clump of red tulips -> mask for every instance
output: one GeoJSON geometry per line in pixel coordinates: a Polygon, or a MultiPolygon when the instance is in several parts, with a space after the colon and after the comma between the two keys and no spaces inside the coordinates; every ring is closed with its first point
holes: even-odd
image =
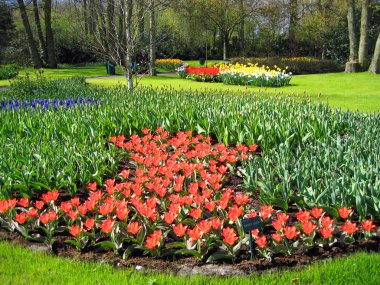
{"type": "Polygon", "coordinates": [[[325,243],[332,243],[337,237],[349,239],[360,236],[368,238],[374,233],[375,226],[372,220],[363,220],[361,224],[351,221],[352,210],[344,207],[339,209],[340,220],[332,219],[322,208],[315,208],[309,211],[299,211],[293,219],[286,213],[274,210],[271,206],[265,205],[260,209],[250,209],[250,194],[222,187],[227,173],[236,170],[237,164],[253,158],[258,145],[229,147],[221,143],[211,145],[211,138],[200,135],[193,136],[191,132],[178,132],[174,137],[160,127],[154,132],[144,128],[142,136],[132,135],[128,140],[123,136],[111,137],[110,141],[124,153],[125,159],[134,166],[121,170],[117,178],[104,180],[104,186],[94,182],[87,185],[88,195],[87,199],[75,197],[67,201],[60,201],[58,190],[44,193],[39,200],[33,202],[26,198],[4,200],[0,201],[0,225],[12,231],[17,230],[28,239],[44,241],[51,246],[54,242],[54,236],[65,230],[73,237],[67,241],[81,250],[90,244],[112,249],[126,257],[135,252],[149,253],[155,256],[178,255],[193,255],[203,260],[214,261],[220,258],[235,259],[242,246],[246,247],[248,236],[243,230],[241,223],[242,218],[261,216],[263,228],[252,231],[258,252],[269,259],[272,253],[291,253],[294,248],[300,246],[312,247],[325,243]]]}

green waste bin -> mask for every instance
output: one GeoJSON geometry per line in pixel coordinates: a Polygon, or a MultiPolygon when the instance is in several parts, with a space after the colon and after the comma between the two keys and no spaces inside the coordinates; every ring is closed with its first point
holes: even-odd
{"type": "Polygon", "coordinates": [[[116,64],[112,62],[108,61],[106,64],[107,74],[111,75],[115,75],[116,74],[115,71],[116,64]]]}

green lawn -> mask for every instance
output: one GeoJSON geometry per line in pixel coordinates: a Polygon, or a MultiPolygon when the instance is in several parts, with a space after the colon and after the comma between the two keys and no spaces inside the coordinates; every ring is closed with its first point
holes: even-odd
{"type": "MultiPolygon", "coordinates": [[[[354,111],[358,110],[364,112],[380,112],[380,75],[369,74],[364,72],[355,74],[336,73],[304,75],[293,76],[290,86],[278,88],[270,88],[248,87],[248,91],[252,91],[256,93],[263,93],[272,95],[303,94],[312,98],[312,100],[326,102],[331,106],[354,111]]],[[[194,90],[211,89],[216,89],[242,91],[247,89],[243,86],[237,86],[225,85],[221,83],[211,83],[195,82],[190,80],[180,79],[177,75],[171,74],[167,74],[155,77],[144,76],[140,81],[140,86],[150,86],[157,87],[170,86],[177,89],[190,89],[194,90]]],[[[64,66],[57,69],[44,69],[44,76],[51,78],[65,78],[75,76],[82,76],[87,78],[94,77],[107,76],[105,66],[97,64],[80,67],[72,67],[64,66]]],[[[88,83],[104,86],[111,86],[119,84],[125,84],[125,79],[119,75],[111,78],[88,79],[88,83]]],[[[28,71],[29,75],[34,73],[33,69],[29,68],[19,72],[23,77],[28,71]]],[[[9,86],[9,80],[0,80],[0,86],[9,86]]],[[[186,61],[195,66],[199,61],[186,61]]],[[[116,73],[121,74],[120,69],[116,73]]]]}
{"type": "MultiPolygon", "coordinates": [[[[380,112],[380,75],[375,75],[364,72],[355,74],[338,73],[303,75],[293,76],[290,86],[278,88],[248,87],[248,92],[265,93],[273,95],[301,94],[305,94],[316,101],[322,101],[327,103],[331,106],[354,111],[358,110],[364,112],[380,112]]],[[[190,89],[194,90],[211,89],[216,89],[242,91],[247,89],[243,86],[237,86],[225,85],[221,83],[210,83],[196,82],[186,79],[179,79],[177,75],[164,75],[155,77],[143,77],[139,82],[139,86],[149,86],[158,87],[169,86],[176,89],[190,89]]],[[[92,80],[88,80],[90,83],[103,86],[110,86],[120,84],[125,84],[125,79],[122,77],[107,78],[92,80]]]]}
{"type": "Polygon", "coordinates": [[[132,270],[117,269],[109,265],[91,262],[79,262],[31,251],[5,242],[0,242],[0,285],[12,284],[130,284],[227,284],[231,285],[238,284],[362,284],[370,285],[380,284],[380,272],[378,268],[380,261],[380,254],[374,253],[360,253],[354,254],[349,257],[314,264],[301,270],[282,271],[271,273],[265,273],[261,275],[253,275],[246,277],[218,278],[210,278],[199,276],[189,278],[177,277],[170,274],[148,274],[132,270]]]}

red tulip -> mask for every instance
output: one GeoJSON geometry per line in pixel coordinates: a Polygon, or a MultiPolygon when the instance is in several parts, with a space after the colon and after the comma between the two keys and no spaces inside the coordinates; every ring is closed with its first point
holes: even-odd
{"type": "Polygon", "coordinates": [[[272,239],[278,243],[280,243],[281,239],[282,239],[282,235],[278,233],[275,233],[271,235],[272,239]]]}
{"type": "Polygon", "coordinates": [[[234,207],[229,208],[229,210],[227,214],[227,218],[233,222],[239,218],[242,214],[243,208],[241,206],[239,207],[236,205],[232,206],[234,207]]]}
{"type": "Polygon", "coordinates": [[[351,221],[346,221],[342,227],[341,225],[341,229],[348,234],[352,234],[356,232],[358,229],[357,224],[355,223],[349,222],[351,221]]]}
{"type": "Polygon", "coordinates": [[[307,221],[302,223],[302,228],[303,232],[307,235],[311,235],[317,227],[316,225],[309,221],[307,221]]]}
{"type": "Polygon", "coordinates": [[[375,228],[377,226],[373,225],[373,221],[371,220],[363,220],[361,223],[362,227],[364,231],[368,231],[368,232],[375,228]]]}
{"type": "Polygon", "coordinates": [[[18,205],[20,205],[20,206],[25,208],[29,206],[29,198],[22,198],[18,201],[18,205]]]}
{"type": "Polygon", "coordinates": [[[297,214],[297,220],[301,222],[307,222],[310,218],[310,212],[306,211],[299,211],[297,214]]]}
{"type": "Polygon", "coordinates": [[[327,239],[331,236],[333,232],[333,228],[322,228],[319,230],[323,237],[323,238],[327,239]]]}
{"type": "Polygon", "coordinates": [[[110,233],[112,231],[115,224],[115,221],[114,221],[110,219],[106,219],[105,222],[104,220],[100,227],[102,231],[106,233],[110,233]]]}
{"type": "Polygon", "coordinates": [[[321,224],[323,227],[324,228],[329,228],[332,224],[335,221],[328,216],[323,216],[321,219],[321,224]]]}
{"type": "Polygon", "coordinates": [[[139,232],[142,227],[138,222],[131,222],[128,224],[127,231],[130,233],[134,235],[135,235],[139,232]]]}
{"type": "Polygon", "coordinates": [[[281,231],[284,225],[284,221],[280,220],[274,220],[273,222],[272,220],[272,225],[275,229],[277,231],[281,231]]]}
{"type": "Polygon", "coordinates": [[[27,213],[23,212],[19,214],[15,214],[17,215],[15,216],[14,220],[20,224],[24,224],[27,218],[28,218],[27,213]]]}
{"type": "Polygon", "coordinates": [[[338,209],[338,212],[341,218],[346,219],[347,219],[352,212],[352,209],[349,209],[345,207],[342,207],[338,209]]]}
{"type": "Polygon", "coordinates": [[[229,227],[222,229],[221,235],[224,237],[223,241],[228,244],[231,245],[233,245],[238,239],[237,235],[236,234],[234,229],[229,227]]]}
{"type": "Polygon", "coordinates": [[[160,230],[156,230],[148,237],[147,237],[145,246],[150,249],[152,249],[158,246],[159,246],[161,238],[162,238],[162,231],[160,230]]]}
{"type": "Polygon", "coordinates": [[[321,208],[314,207],[310,212],[313,217],[317,219],[320,218],[323,213],[323,209],[321,208]]]}
{"type": "Polygon", "coordinates": [[[267,242],[266,236],[261,236],[257,237],[257,238],[255,242],[260,248],[264,248],[266,246],[267,242]]]}
{"type": "Polygon", "coordinates": [[[94,218],[90,218],[86,220],[83,224],[87,229],[87,230],[91,230],[94,226],[95,224],[95,220],[94,218]]]}
{"type": "Polygon", "coordinates": [[[187,232],[191,240],[196,241],[199,239],[200,239],[202,233],[201,232],[199,228],[197,227],[196,227],[192,229],[188,229],[187,232]]]}
{"type": "Polygon", "coordinates": [[[286,226],[284,232],[285,236],[289,239],[293,239],[298,235],[301,233],[298,231],[297,231],[295,226],[286,226]]]}
{"type": "Polygon", "coordinates": [[[75,225],[71,226],[71,227],[69,231],[72,236],[77,237],[82,231],[82,230],[79,226],[75,225]]]}
{"type": "Polygon", "coordinates": [[[183,225],[184,224],[180,224],[176,225],[173,225],[173,230],[176,235],[176,236],[181,237],[185,234],[188,227],[183,225]]]}

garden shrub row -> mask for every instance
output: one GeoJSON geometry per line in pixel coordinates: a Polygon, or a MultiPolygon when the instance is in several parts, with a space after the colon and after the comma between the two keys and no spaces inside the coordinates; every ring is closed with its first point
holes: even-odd
{"type": "Polygon", "coordinates": [[[273,68],[276,66],[282,69],[287,69],[295,75],[306,74],[312,74],[325,73],[340,72],[344,71],[344,67],[336,62],[328,60],[322,60],[313,58],[305,57],[286,58],[276,57],[270,57],[268,58],[232,58],[231,61],[232,64],[238,63],[243,64],[258,64],[259,66],[264,65],[273,68]]]}

